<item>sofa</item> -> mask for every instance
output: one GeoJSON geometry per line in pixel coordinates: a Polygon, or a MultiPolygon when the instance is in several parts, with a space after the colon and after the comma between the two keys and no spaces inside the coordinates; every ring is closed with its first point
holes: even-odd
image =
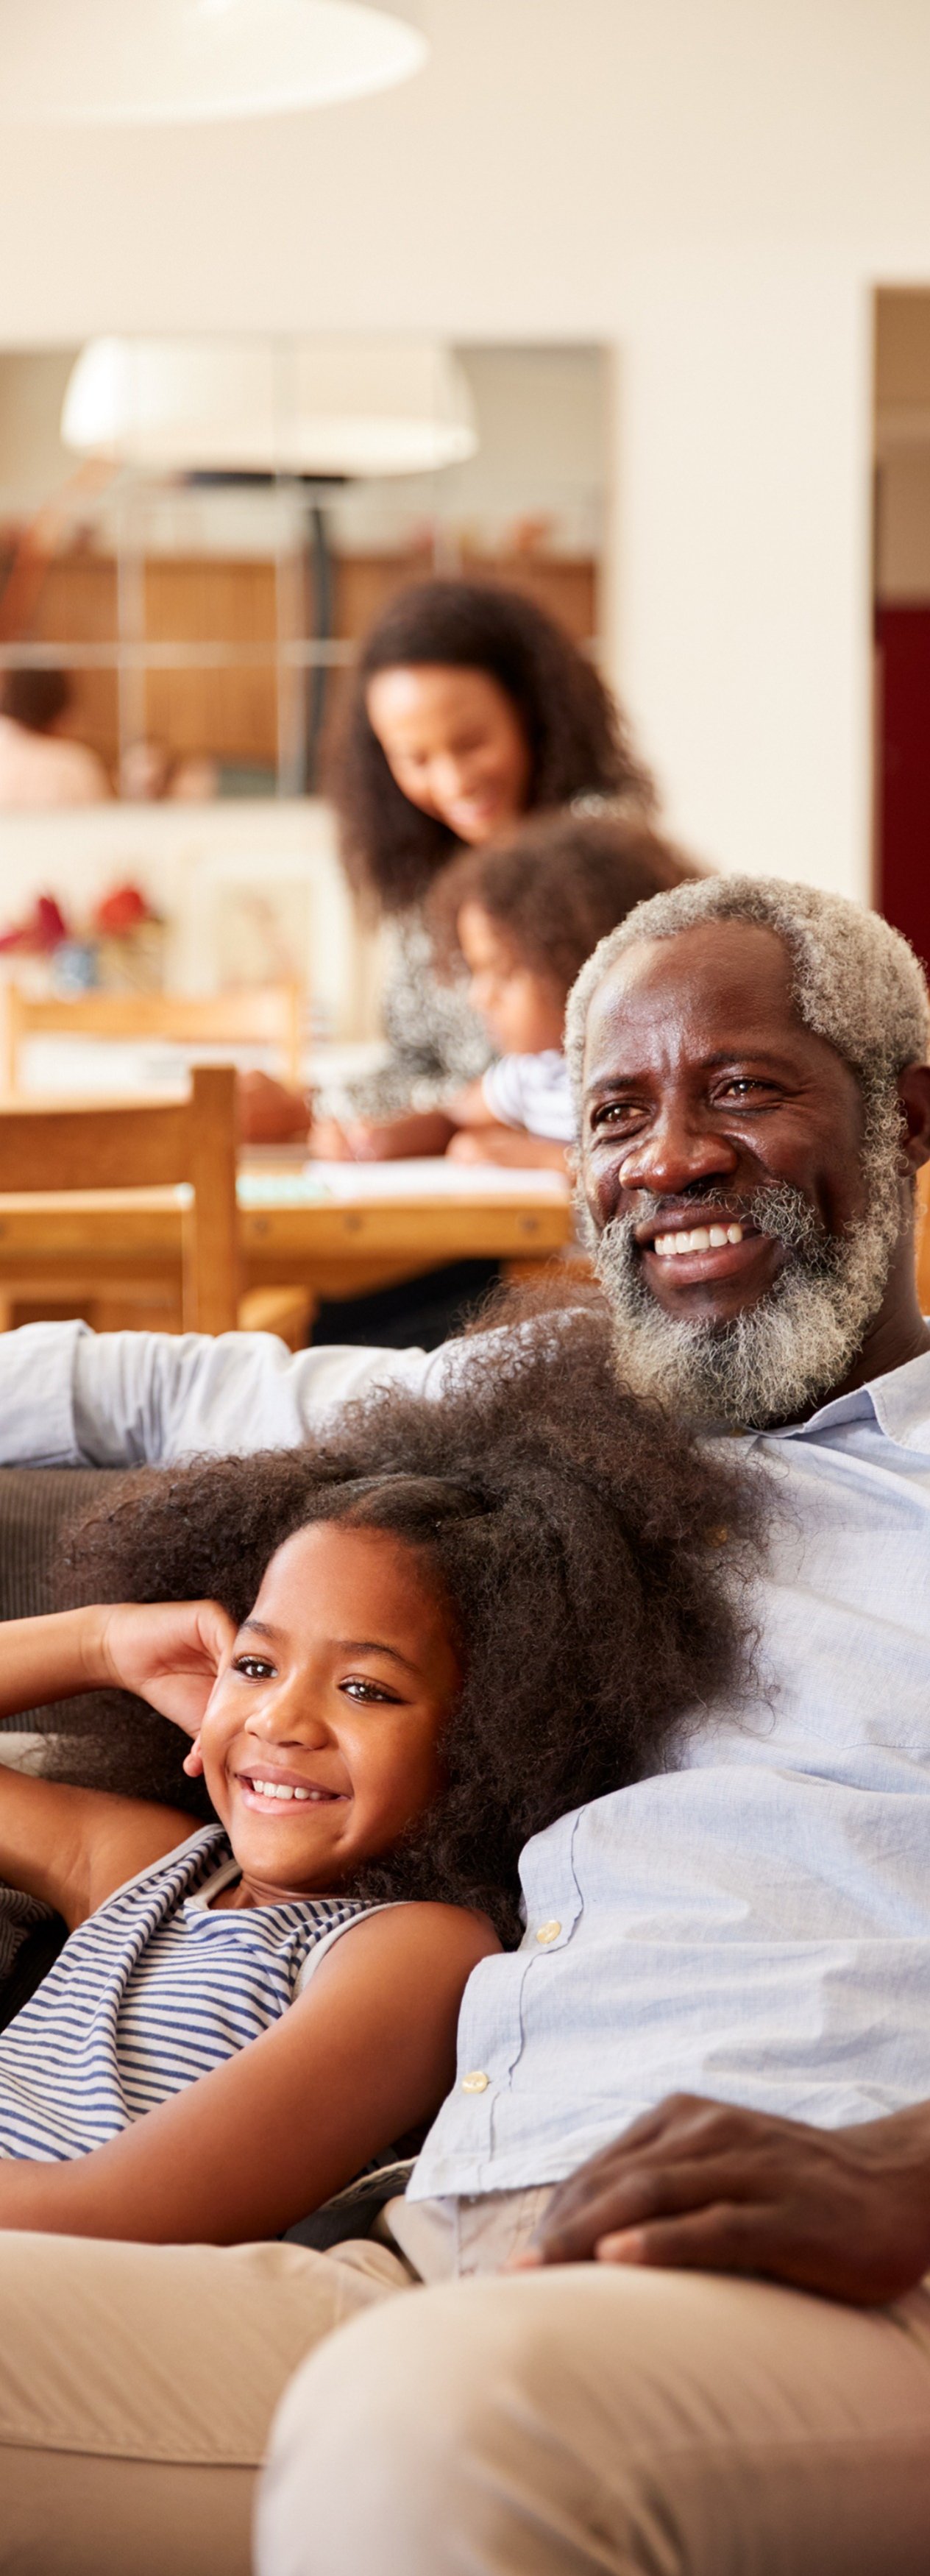
{"type": "MultiPolygon", "coordinates": [[[[126,1692],[108,1689],[0,1719],[0,1757],[38,1769],[53,1769],[57,1778],[172,1803],[189,1811],[194,1821],[210,1813],[202,1783],[189,1781],[181,1768],[185,1746],[179,1731],[126,1692]]],[[[61,1537],[67,1524],[102,1499],[126,1487],[124,1471],[0,1468],[0,1619],[22,1618],[64,1605],[57,1578],[61,1537]]],[[[49,1907],[0,1885],[0,2029],[11,2019],[51,1965],[65,1937],[64,1923],[49,1907]]]]}

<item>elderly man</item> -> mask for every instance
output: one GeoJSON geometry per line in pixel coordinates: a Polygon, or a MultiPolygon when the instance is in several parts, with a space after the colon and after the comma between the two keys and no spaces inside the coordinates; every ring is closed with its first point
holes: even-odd
{"type": "MultiPolygon", "coordinates": [[[[45,2570],[240,2567],[245,2496],[269,2401],[301,2342],[310,2353],[279,2410],[257,2524],[261,2576],[587,2576],[917,2574],[927,2563],[930,2457],[930,1822],[930,1342],[913,1291],[913,1179],[930,1150],[926,991],[912,957],[885,927],[833,898],[740,880],[684,887],[643,907],[596,952],[572,997],[569,1044],[583,1094],[581,1186],[624,1376],[708,1429],[738,1435],[770,1498],[754,1701],[707,1711],[667,1771],[563,1820],[524,1854],[527,1932],[520,1950],[477,1969],[461,2012],[459,2075],[379,2246],[318,2258],[292,2249],[105,2249],[7,2237],[0,2253],[5,2345],[0,2371],[0,2489],[13,2566],[45,2570]]],[[[138,1455],[145,1403],[152,1447],[164,1455],[168,1363],[148,1348],[122,1377],[84,1371],[77,1436],[81,1455],[138,1455]]],[[[62,1424],[83,1346],[31,1343],[46,1352],[47,1454],[74,1454],[74,1427],[51,1431],[56,1366],[62,1424]]],[[[210,1368],[229,1440],[230,1361],[179,1352],[201,1442],[210,1368]]]]}

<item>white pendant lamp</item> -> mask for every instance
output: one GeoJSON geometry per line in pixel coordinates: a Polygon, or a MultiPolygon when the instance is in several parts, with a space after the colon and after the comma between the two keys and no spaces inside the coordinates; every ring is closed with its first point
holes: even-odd
{"type": "Polygon", "coordinates": [[[294,0],[0,0],[0,122],[114,126],[211,121],[281,113],[348,99],[401,82],[421,67],[429,50],[412,0],[294,0]]]}
{"type": "Polygon", "coordinates": [[[61,437],[68,448],[156,474],[199,471],[254,472],[349,478],[421,473],[463,461],[477,450],[477,431],[469,385],[454,353],[438,341],[399,339],[314,339],[280,344],[264,339],[99,339],[84,344],[69,378],[62,414],[61,437]]]}

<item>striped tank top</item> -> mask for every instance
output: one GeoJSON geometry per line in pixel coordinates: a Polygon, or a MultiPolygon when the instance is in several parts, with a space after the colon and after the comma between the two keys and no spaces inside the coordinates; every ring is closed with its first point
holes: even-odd
{"type": "Polygon", "coordinates": [[[221,1825],[210,1823],[117,1890],[69,1939],[42,1985],[0,2037],[0,2156],[46,2161],[69,2160],[111,2139],[137,2119],[238,2052],[284,2014],[323,1955],[348,1925],[377,1909],[359,1899],[324,1897],[213,1911],[209,1901],[240,1874],[221,1825]]]}

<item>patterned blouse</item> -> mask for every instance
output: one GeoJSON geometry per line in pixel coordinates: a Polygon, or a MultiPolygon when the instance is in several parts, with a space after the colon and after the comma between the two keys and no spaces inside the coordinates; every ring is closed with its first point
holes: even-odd
{"type": "Polygon", "coordinates": [[[396,920],[394,958],[383,996],[382,1015],[389,1051],[386,1061],[372,1073],[347,1087],[352,1113],[366,1117],[391,1117],[409,1109],[428,1109],[482,1075],[494,1053],[484,1027],[469,1007],[461,983],[442,981],[436,972],[431,938],[420,908],[412,908],[396,920]]]}

